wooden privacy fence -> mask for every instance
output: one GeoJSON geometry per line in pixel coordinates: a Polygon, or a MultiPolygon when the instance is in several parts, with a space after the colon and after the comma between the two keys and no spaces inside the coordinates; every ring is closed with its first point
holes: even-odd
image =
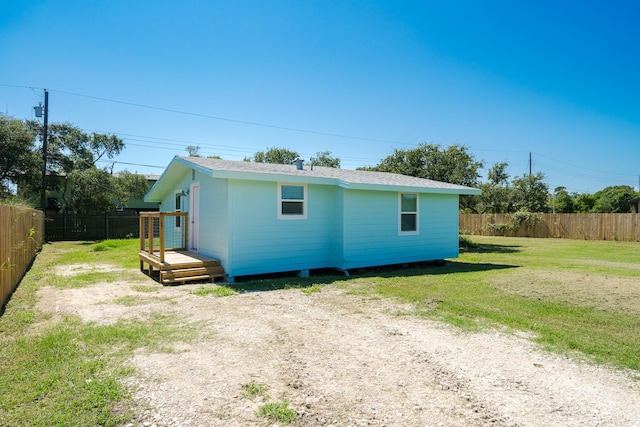
{"type": "Polygon", "coordinates": [[[42,243],[44,234],[44,213],[34,209],[5,205],[0,205],[0,307],[4,307],[9,297],[22,278],[34,259],[42,243]]]}
{"type": "Polygon", "coordinates": [[[560,238],[586,240],[601,240],[640,241],[640,214],[631,213],[625,214],[608,214],[600,213],[588,214],[566,213],[551,214],[514,213],[516,214],[460,214],[460,232],[466,234],[492,236],[529,237],[546,238],[560,238]]]}
{"type": "Polygon", "coordinates": [[[46,216],[46,227],[45,237],[46,241],[70,241],[93,240],[100,240],[112,238],[134,238],[138,237],[139,227],[139,216],[135,215],[90,215],[68,214],[56,214],[46,216]]]}

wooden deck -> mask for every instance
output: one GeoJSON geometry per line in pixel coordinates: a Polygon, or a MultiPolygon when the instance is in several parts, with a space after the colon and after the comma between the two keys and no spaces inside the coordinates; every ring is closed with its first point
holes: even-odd
{"type": "Polygon", "coordinates": [[[197,253],[183,250],[168,250],[164,251],[164,261],[161,261],[161,255],[159,251],[149,252],[140,249],[139,256],[141,270],[144,270],[145,263],[149,266],[148,271],[150,276],[158,270],[160,283],[164,285],[190,281],[208,280],[215,281],[216,278],[225,278],[224,270],[221,266],[219,260],[207,257],[197,253]]]}

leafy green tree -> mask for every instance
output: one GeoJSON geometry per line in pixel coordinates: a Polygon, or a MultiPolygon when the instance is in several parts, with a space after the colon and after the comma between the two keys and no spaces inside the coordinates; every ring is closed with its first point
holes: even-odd
{"type": "Polygon", "coordinates": [[[476,160],[474,156],[469,153],[467,147],[455,144],[443,149],[440,145],[422,143],[413,149],[405,150],[395,149],[393,154],[383,159],[377,166],[363,169],[395,173],[473,187],[479,186],[480,170],[484,166],[483,162],[476,160]]]}
{"type": "Polygon", "coordinates": [[[112,212],[118,207],[125,207],[129,199],[136,198],[142,198],[148,190],[149,186],[148,182],[143,175],[131,173],[125,170],[114,176],[105,169],[93,168],[81,169],[70,172],[69,179],[73,184],[70,191],[70,195],[65,201],[65,205],[60,207],[65,211],[89,214],[99,214],[112,212]]]}
{"type": "Polygon", "coordinates": [[[595,204],[595,199],[593,195],[588,193],[572,193],[571,198],[572,196],[573,208],[573,212],[580,213],[587,213],[592,212],[595,204]]]}
{"type": "Polygon", "coordinates": [[[534,175],[523,175],[522,177],[514,178],[512,182],[514,199],[514,208],[519,211],[525,211],[537,213],[543,213],[547,211],[547,204],[549,191],[548,186],[544,181],[545,176],[540,171],[534,175]]]}
{"type": "Polygon", "coordinates": [[[95,168],[76,169],[69,174],[68,178],[74,185],[71,187],[70,196],[65,202],[64,210],[87,214],[96,214],[109,212],[115,209],[114,197],[117,193],[117,187],[115,178],[104,169],[100,169],[95,168]]]}
{"type": "MultiPolygon", "coordinates": [[[[105,157],[112,158],[120,153],[124,147],[123,141],[115,135],[100,134],[96,133],[87,134],[77,127],[69,123],[53,123],[48,126],[47,170],[58,175],[69,173],[75,169],[82,169],[94,167],[97,161],[105,157]]],[[[28,120],[27,124],[42,140],[42,128],[39,122],[28,120]]]]}
{"type": "Polygon", "coordinates": [[[477,197],[477,211],[481,213],[507,213],[513,211],[513,190],[509,185],[509,175],[506,171],[508,164],[504,162],[493,164],[488,173],[488,182],[481,184],[480,187],[482,194],[477,197]]]}
{"type": "MultiPolygon", "coordinates": [[[[394,153],[381,160],[379,164],[374,167],[360,168],[366,170],[395,173],[444,182],[472,187],[479,187],[480,169],[485,165],[468,152],[467,147],[456,144],[444,148],[439,145],[422,143],[413,149],[405,150],[395,149],[394,153]]],[[[468,196],[462,195],[460,199],[460,207],[464,210],[475,211],[476,200],[474,196],[468,196]]]]}
{"type": "Polygon", "coordinates": [[[619,185],[617,186],[611,186],[597,192],[593,195],[595,200],[592,210],[593,212],[602,213],[627,213],[631,211],[631,207],[629,200],[639,196],[632,187],[624,185],[619,185]]]}
{"type": "Polygon", "coordinates": [[[135,198],[142,199],[149,189],[149,183],[145,176],[124,170],[119,173],[115,181],[115,191],[114,198],[117,202],[117,206],[126,207],[128,201],[135,198]]]}
{"type": "Polygon", "coordinates": [[[555,188],[553,193],[550,198],[550,209],[552,212],[563,213],[570,213],[574,212],[574,203],[573,198],[567,191],[565,187],[561,186],[555,188]]]}
{"type": "Polygon", "coordinates": [[[0,197],[6,197],[12,193],[12,187],[19,185],[37,186],[41,179],[41,155],[36,151],[35,140],[35,134],[23,121],[7,116],[0,114],[0,197]]]}
{"type": "MultiPolygon", "coordinates": [[[[48,126],[48,145],[47,154],[48,187],[59,191],[63,198],[63,205],[69,206],[75,205],[67,197],[73,177],[73,173],[96,168],[96,162],[104,157],[112,158],[120,153],[124,147],[124,143],[118,136],[95,133],[87,134],[77,127],[69,123],[53,123],[48,126]]],[[[42,126],[36,121],[27,121],[27,126],[42,139],[42,126]]],[[[40,190],[40,184],[24,188],[23,194],[35,196],[40,190]]]]}
{"type": "Polygon", "coordinates": [[[317,152],[315,157],[311,157],[310,161],[309,163],[314,166],[320,166],[336,168],[340,168],[340,159],[332,156],[330,151],[325,151],[323,152],[317,152]]]}
{"type": "Polygon", "coordinates": [[[279,148],[273,147],[264,152],[256,152],[253,157],[253,161],[260,163],[283,164],[290,164],[294,163],[296,159],[300,157],[299,153],[285,148],[279,148]]]}

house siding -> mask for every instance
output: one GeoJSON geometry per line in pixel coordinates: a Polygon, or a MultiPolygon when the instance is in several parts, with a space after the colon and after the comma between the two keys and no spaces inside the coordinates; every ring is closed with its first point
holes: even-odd
{"type": "MultiPolygon", "coordinates": [[[[192,184],[198,183],[200,196],[198,250],[201,254],[218,258],[229,277],[325,268],[351,269],[365,267],[452,258],[458,256],[458,194],[470,194],[476,190],[465,187],[448,188],[449,184],[437,183],[394,175],[360,175],[353,171],[337,171],[326,169],[297,171],[285,165],[258,165],[251,163],[220,161],[220,170],[215,167],[218,161],[211,160],[212,167],[208,168],[205,159],[186,160],[178,157],[169,167],[148,195],[150,201],[161,201],[161,211],[174,211],[175,190],[189,190],[192,184]],[[278,219],[278,183],[306,185],[306,219],[278,219]],[[399,234],[399,192],[418,193],[418,229],[416,233],[399,234]]],[[[183,211],[189,212],[190,195],[183,198],[183,211]]],[[[166,234],[180,234],[168,224],[166,234]]]]}
{"type": "Polygon", "coordinates": [[[334,267],[336,260],[335,253],[339,251],[341,240],[339,232],[340,213],[338,209],[338,192],[336,187],[311,184],[307,186],[307,219],[299,220],[286,220],[278,219],[277,182],[235,180],[230,182],[230,202],[234,207],[233,214],[230,219],[230,259],[226,269],[229,276],[236,276],[308,269],[334,267]]]}
{"type": "Polygon", "coordinates": [[[419,234],[399,235],[398,229],[399,213],[397,192],[371,191],[347,191],[345,195],[344,218],[344,258],[342,268],[347,269],[381,265],[433,260],[458,256],[458,195],[443,195],[419,194],[419,234]]]}
{"type": "Polygon", "coordinates": [[[199,182],[200,188],[198,238],[198,252],[204,255],[216,258],[220,260],[223,267],[228,264],[229,260],[229,220],[228,179],[210,178],[196,172],[195,179],[189,183],[199,182]]]}

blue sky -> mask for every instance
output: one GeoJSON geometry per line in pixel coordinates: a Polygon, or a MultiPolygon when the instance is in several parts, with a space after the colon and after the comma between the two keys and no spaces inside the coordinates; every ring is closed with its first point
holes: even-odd
{"type": "Polygon", "coordinates": [[[409,149],[420,143],[462,144],[488,168],[496,162],[508,162],[512,177],[528,173],[530,151],[535,172],[543,172],[551,189],[562,185],[575,192],[594,192],[611,185],[640,185],[640,31],[637,23],[640,3],[628,1],[446,1],[325,1],[302,0],[224,1],[16,0],[0,5],[0,111],[18,118],[34,118],[33,107],[44,101],[43,88],[49,89],[50,122],[68,121],[85,130],[117,134],[127,143],[114,169],[160,174],[174,155],[186,155],[186,145],[199,145],[201,154],[238,160],[273,146],[297,150],[305,159],[327,149],[342,160],[342,168],[374,165],[398,148],[409,149]]]}

